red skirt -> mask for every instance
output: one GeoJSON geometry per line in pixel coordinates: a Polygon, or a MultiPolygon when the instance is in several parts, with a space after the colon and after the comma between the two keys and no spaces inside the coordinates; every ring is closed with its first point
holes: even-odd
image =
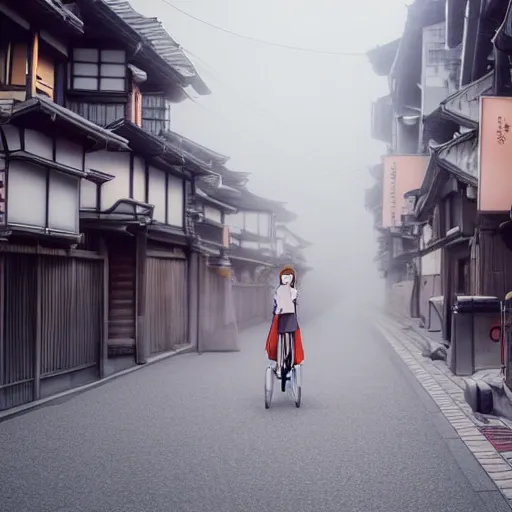
{"type": "MultiPolygon", "coordinates": [[[[278,329],[278,323],[279,315],[274,315],[269,334],[268,335],[265,349],[269,360],[277,361],[277,352],[279,336],[278,329]]],[[[295,358],[294,365],[300,365],[304,360],[304,353],[301,336],[300,328],[297,328],[294,334],[295,348],[295,358]]]]}

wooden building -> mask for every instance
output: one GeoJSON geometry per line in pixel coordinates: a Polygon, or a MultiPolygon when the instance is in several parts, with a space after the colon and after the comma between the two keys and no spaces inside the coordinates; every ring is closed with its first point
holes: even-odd
{"type": "MultiPolygon", "coordinates": [[[[78,0],[74,2],[35,0],[0,0],[0,410],[26,403],[106,376],[127,367],[179,350],[238,350],[238,327],[241,317],[259,318],[259,311],[251,308],[252,291],[234,291],[232,275],[240,271],[239,259],[229,260],[233,247],[227,219],[245,207],[267,213],[268,230],[263,238],[274,249],[273,209],[254,205],[254,197],[245,188],[248,176],[225,168],[228,158],[171,131],[171,105],[193,94],[206,94],[210,92],[180,48],[155,18],[142,17],[124,0],[78,0]],[[247,305],[237,317],[235,304],[247,305]]],[[[275,253],[263,256],[263,265],[276,264],[275,253]]]]}
{"type": "MultiPolygon", "coordinates": [[[[458,295],[481,295],[501,297],[512,288],[508,231],[511,202],[504,193],[506,178],[495,173],[506,164],[496,160],[499,149],[508,139],[506,117],[511,87],[510,54],[512,50],[508,19],[512,17],[510,2],[491,1],[484,4],[462,0],[446,0],[446,11],[442,2],[416,0],[410,7],[402,39],[368,52],[376,74],[389,77],[390,94],[375,103],[373,119],[373,136],[387,144],[389,153],[397,156],[406,152],[426,155],[429,161],[421,186],[412,195],[412,223],[417,246],[416,255],[415,283],[411,293],[411,314],[426,321],[433,297],[440,308],[444,338],[450,341],[452,308],[458,295]],[[497,128],[482,124],[482,116],[500,102],[500,109],[497,128]],[[489,144],[499,144],[492,151],[489,144]],[[497,141],[491,141],[496,131],[497,141]]],[[[388,279],[393,235],[390,230],[378,226],[381,232],[382,248],[380,258],[388,279]]],[[[367,191],[367,203],[371,209],[380,208],[377,191],[382,190],[386,202],[385,189],[378,180],[373,189],[367,191]]],[[[397,281],[404,283],[403,267],[397,281]]],[[[404,230],[397,231],[402,238],[404,230]]]]}

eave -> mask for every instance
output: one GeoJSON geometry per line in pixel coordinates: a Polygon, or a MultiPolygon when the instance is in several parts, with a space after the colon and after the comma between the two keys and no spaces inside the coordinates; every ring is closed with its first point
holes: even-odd
{"type": "Polygon", "coordinates": [[[9,114],[3,117],[2,122],[28,128],[33,128],[39,131],[49,133],[59,131],[64,135],[71,132],[89,142],[89,151],[101,149],[124,151],[129,151],[128,141],[122,137],[89,121],[82,117],[42,96],[37,96],[26,101],[15,104],[9,114]]]}
{"type": "Polygon", "coordinates": [[[222,166],[226,164],[230,157],[221,154],[201,145],[194,141],[174,132],[168,130],[163,132],[162,133],[162,137],[174,147],[180,148],[181,151],[194,157],[208,165],[214,164],[216,166],[222,166]]]}
{"type": "Polygon", "coordinates": [[[423,183],[419,192],[420,197],[416,205],[414,213],[418,221],[425,221],[437,202],[437,198],[450,175],[454,176],[457,180],[468,185],[474,186],[478,186],[478,178],[475,176],[464,171],[446,158],[446,152],[461,144],[471,143],[477,136],[476,132],[468,132],[448,142],[448,143],[431,148],[431,157],[427,169],[423,183]]]}
{"type": "Polygon", "coordinates": [[[397,39],[386,44],[378,46],[368,51],[366,54],[372,66],[374,73],[378,76],[386,76],[389,74],[396,56],[400,43],[400,39],[397,39]]]}
{"type": "Polygon", "coordinates": [[[296,249],[304,249],[312,246],[314,245],[310,242],[309,242],[297,235],[285,225],[281,225],[276,229],[285,231],[291,235],[298,243],[299,241],[299,245],[296,249]]]}
{"type": "Polygon", "coordinates": [[[129,141],[129,148],[135,152],[153,160],[159,167],[163,167],[176,173],[183,174],[183,169],[189,170],[193,174],[199,176],[213,174],[201,165],[196,160],[191,157],[185,157],[177,149],[173,147],[163,139],[149,133],[130,121],[124,120],[120,120],[113,123],[107,127],[111,131],[124,137],[129,141]]]}
{"type": "Polygon", "coordinates": [[[172,243],[177,245],[186,246],[190,245],[192,241],[191,237],[187,235],[184,230],[179,228],[160,223],[153,223],[148,226],[148,238],[165,243],[172,243]]]}
{"type": "MultiPolygon", "coordinates": [[[[186,56],[179,44],[174,41],[157,18],[148,18],[140,14],[131,7],[128,1],[122,0],[77,0],[78,4],[90,23],[101,22],[112,29],[113,34],[134,50],[133,62],[143,68],[152,68],[159,77],[159,81],[163,84],[171,82],[177,84],[183,89],[191,85],[199,95],[207,95],[211,92],[199,75],[190,61],[186,56]]],[[[179,100],[183,99],[187,96],[183,94],[179,100]]]]}
{"type": "Polygon", "coordinates": [[[443,114],[446,118],[451,120],[466,128],[474,130],[478,128],[480,117],[480,103],[479,99],[481,96],[491,92],[494,84],[494,72],[491,71],[479,79],[467,85],[445,99],[441,102],[440,107],[443,114]],[[468,105],[467,112],[463,111],[462,104],[468,105]]]}
{"type": "Polygon", "coordinates": [[[243,261],[257,264],[270,267],[276,267],[278,262],[276,258],[272,256],[263,255],[260,251],[237,247],[232,245],[229,250],[229,259],[237,261],[243,261]]]}
{"type": "Polygon", "coordinates": [[[210,196],[203,191],[199,187],[196,190],[196,197],[199,202],[210,205],[214,207],[219,208],[223,211],[227,213],[234,213],[237,211],[236,208],[226,203],[216,199],[210,196]]]}
{"type": "Polygon", "coordinates": [[[43,26],[50,32],[57,31],[61,34],[70,37],[79,37],[84,35],[84,25],[81,19],[79,18],[66,7],[61,0],[31,0],[29,9],[20,9],[23,0],[3,0],[3,3],[20,13],[20,15],[33,25],[43,26]],[[47,28],[51,24],[51,29],[47,28]]]}
{"type": "MultiPolygon", "coordinates": [[[[472,131],[464,134],[443,145],[437,147],[433,153],[433,157],[438,165],[456,177],[456,179],[468,185],[474,186],[478,186],[478,177],[467,172],[454,163],[448,160],[448,152],[458,146],[469,145],[473,146],[478,143],[478,135],[476,131],[472,131]]],[[[479,149],[475,148],[472,150],[476,151],[479,149]]]]}

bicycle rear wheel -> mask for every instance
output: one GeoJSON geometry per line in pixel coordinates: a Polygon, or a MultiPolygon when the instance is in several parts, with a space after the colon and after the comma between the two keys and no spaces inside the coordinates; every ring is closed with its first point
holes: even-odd
{"type": "Polygon", "coordinates": [[[297,408],[300,408],[301,404],[301,394],[302,396],[301,387],[301,366],[295,366],[291,372],[291,384],[294,401],[297,408]]]}
{"type": "Polygon", "coordinates": [[[274,379],[272,368],[268,367],[265,374],[265,408],[268,409],[270,407],[273,395],[274,379]]]}

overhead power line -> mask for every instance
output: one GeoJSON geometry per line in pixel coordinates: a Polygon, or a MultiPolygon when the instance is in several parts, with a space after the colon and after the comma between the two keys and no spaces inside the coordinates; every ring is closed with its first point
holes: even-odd
{"type": "Polygon", "coordinates": [[[169,0],[160,0],[165,4],[184,15],[200,23],[222,32],[229,34],[236,37],[269,46],[282,48],[290,50],[299,51],[310,53],[325,55],[348,57],[364,57],[367,55],[362,52],[342,52],[309,48],[295,46],[268,41],[253,37],[244,35],[224,28],[197,17],[172,4],[169,0]]]}

